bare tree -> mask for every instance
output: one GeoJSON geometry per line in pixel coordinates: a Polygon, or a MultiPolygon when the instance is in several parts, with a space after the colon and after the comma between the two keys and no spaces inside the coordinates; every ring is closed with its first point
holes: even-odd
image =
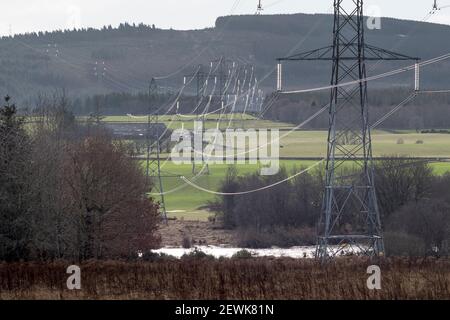
{"type": "Polygon", "coordinates": [[[426,197],[430,194],[433,181],[433,174],[431,169],[425,162],[412,159],[404,159],[397,157],[376,162],[375,175],[375,183],[377,187],[377,194],[381,212],[386,218],[394,212],[411,201],[418,201],[426,197]]]}
{"type": "Polygon", "coordinates": [[[154,236],[159,220],[157,207],[146,196],[147,186],[139,164],[129,158],[125,147],[119,143],[114,144],[109,136],[99,133],[69,146],[64,168],[65,174],[65,192],[71,201],[73,218],[77,223],[77,231],[76,240],[79,259],[100,258],[129,254],[137,254],[137,251],[146,251],[158,245],[158,239],[154,236]]]}

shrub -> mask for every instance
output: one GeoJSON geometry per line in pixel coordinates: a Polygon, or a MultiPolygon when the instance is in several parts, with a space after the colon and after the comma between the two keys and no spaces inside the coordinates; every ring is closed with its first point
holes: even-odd
{"type": "Polygon", "coordinates": [[[232,256],[232,259],[249,259],[253,257],[252,253],[247,250],[243,250],[239,251],[232,256]]]}
{"type": "MultiPolygon", "coordinates": [[[[391,218],[386,221],[388,230],[391,231],[404,232],[413,237],[416,237],[422,241],[425,247],[423,254],[434,255],[437,253],[432,249],[437,247],[439,252],[441,252],[446,241],[450,240],[450,235],[449,231],[450,227],[450,204],[445,201],[438,199],[426,199],[418,201],[412,201],[394,213],[391,218]]],[[[419,244],[414,244],[419,246],[419,244]]]]}
{"type": "Polygon", "coordinates": [[[182,260],[191,259],[202,259],[215,260],[215,257],[207,254],[197,248],[196,248],[191,252],[182,256],[181,258],[182,260]]]}
{"type": "Polygon", "coordinates": [[[141,260],[147,262],[153,262],[171,260],[175,260],[177,259],[173,257],[164,253],[157,253],[150,251],[143,254],[141,260]]]}
{"type": "Polygon", "coordinates": [[[269,248],[273,246],[275,241],[273,237],[270,233],[263,232],[259,232],[254,229],[240,229],[238,232],[238,237],[237,241],[239,245],[237,246],[257,249],[258,248],[269,248]]]}
{"type": "Polygon", "coordinates": [[[190,249],[192,246],[192,239],[190,235],[186,233],[183,234],[182,243],[182,247],[185,249],[190,249]]]}
{"type": "Polygon", "coordinates": [[[422,256],[426,254],[425,242],[418,237],[410,235],[404,232],[397,231],[393,232],[386,232],[384,236],[385,246],[387,255],[392,256],[422,256]]]}
{"type": "Polygon", "coordinates": [[[375,184],[377,188],[377,196],[383,220],[386,220],[394,212],[399,209],[410,201],[415,201],[429,196],[430,189],[434,181],[433,172],[431,168],[428,164],[410,159],[391,158],[386,160],[375,162],[375,184]]]}
{"type": "MultiPolygon", "coordinates": [[[[221,216],[225,228],[255,229],[260,231],[277,227],[294,227],[313,226],[321,206],[323,189],[322,184],[322,177],[320,172],[314,173],[305,173],[286,183],[264,191],[240,196],[224,196],[220,198],[215,206],[217,211],[221,216]]],[[[303,168],[294,168],[291,173],[285,168],[281,168],[280,172],[273,176],[261,176],[259,172],[242,177],[236,176],[236,171],[230,170],[219,191],[226,193],[257,189],[285,179],[292,174],[300,172],[303,168]]]]}

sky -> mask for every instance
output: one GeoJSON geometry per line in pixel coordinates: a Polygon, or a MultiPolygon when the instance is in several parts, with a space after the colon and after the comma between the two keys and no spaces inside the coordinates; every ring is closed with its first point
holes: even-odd
{"type": "MultiPolygon", "coordinates": [[[[112,0],[16,0],[14,1],[1,1],[0,8],[2,15],[0,22],[0,35],[6,35],[36,31],[49,31],[60,29],[87,27],[99,28],[105,25],[117,26],[121,22],[154,24],[159,28],[172,28],[181,30],[196,29],[214,26],[216,17],[233,14],[255,14],[258,0],[112,0]]],[[[393,17],[421,21],[431,10],[434,0],[365,0],[365,14],[372,16],[393,17]]],[[[318,13],[331,13],[333,0],[261,0],[264,8],[263,14],[318,13]]],[[[450,24],[450,0],[437,0],[439,6],[443,7],[448,6],[435,14],[427,21],[446,24],[450,24]]]]}

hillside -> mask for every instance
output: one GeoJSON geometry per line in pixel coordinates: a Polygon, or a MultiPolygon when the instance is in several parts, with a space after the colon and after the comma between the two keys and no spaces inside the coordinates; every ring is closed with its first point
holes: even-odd
{"type": "MultiPolygon", "coordinates": [[[[95,29],[21,35],[13,38],[2,38],[0,44],[0,94],[9,94],[23,99],[35,97],[38,92],[44,92],[64,87],[68,89],[70,94],[76,96],[117,91],[137,91],[145,89],[150,78],[154,76],[172,75],[159,83],[164,86],[177,87],[182,83],[182,75],[190,73],[197,64],[204,63],[223,55],[242,63],[255,64],[259,79],[270,72],[275,64],[275,58],[291,53],[329,45],[331,40],[332,15],[318,15],[296,14],[292,15],[232,16],[218,18],[214,28],[188,31],[162,30],[153,26],[124,24],[116,29],[109,27],[99,30],[95,29]]],[[[450,26],[384,18],[382,22],[382,30],[368,31],[366,37],[368,43],[410,55],[429,58],[450,52],[450,42],[442,40],[450,37],[450,26]]],[[[287,87],[308,87],[329,82],[330,64],[303,63],[286,66],[287,87]]],[[[424,69],[424,86],[441,87],[449,83],[449,61],[436,65],[424,69]]],[[[412,86],[412,74],[374,83],[373,86],[385,87],[393,85],[412,86]]],[[[400,64],[382,64],[371,72],[378,73],[404,65],[400,64]]],[[[275,82],[272,74],[261,84],[269,90],[273,90],[275,82]]]]}

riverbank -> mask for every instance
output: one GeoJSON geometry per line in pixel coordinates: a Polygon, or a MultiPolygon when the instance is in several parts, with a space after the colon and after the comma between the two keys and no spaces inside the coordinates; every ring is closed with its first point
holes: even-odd
{"type": "Polygon", "coordinates": [[[208,221],[191,221],[179,219],[175,220],[171,220],[166,224],[161,224],[158,232],[161,237],[161,248],[173,247],[218,246],[233,247],[237,246],[236,236],[236,232],[231,230],[226,230],[221,227],[220,223],[216,223],[208,221]]]}

